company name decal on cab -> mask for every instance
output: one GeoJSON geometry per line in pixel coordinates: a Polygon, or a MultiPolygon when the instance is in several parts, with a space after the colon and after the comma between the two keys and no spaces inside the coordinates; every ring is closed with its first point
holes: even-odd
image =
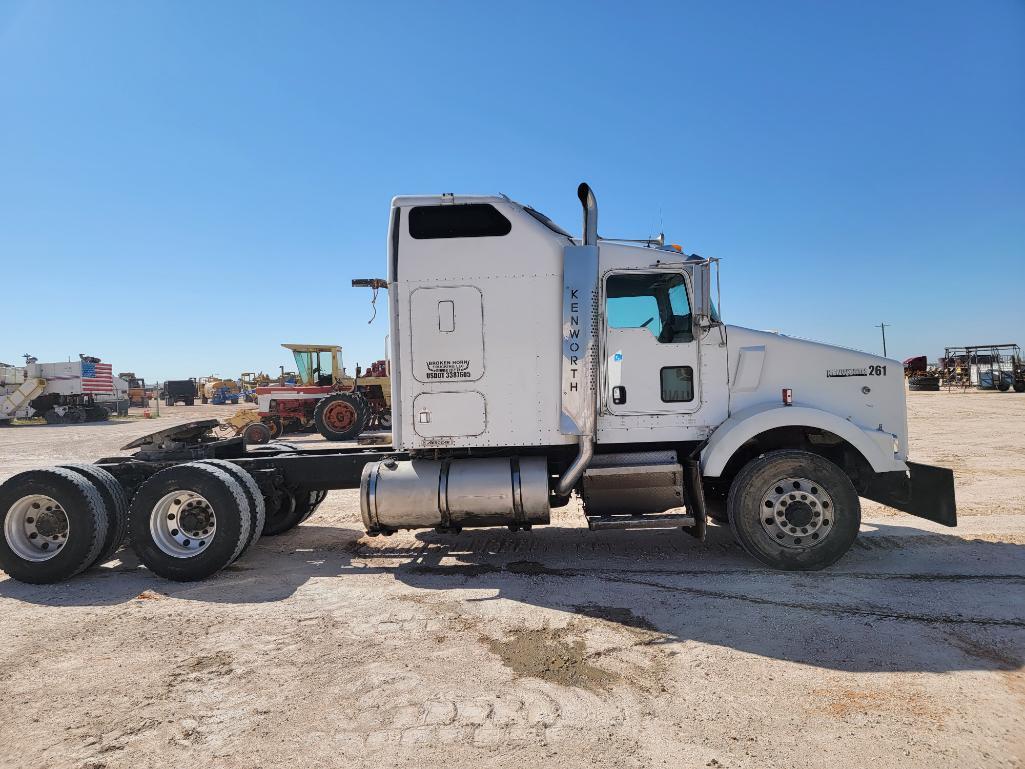
{"type": "Polygon", "coordinates": [[[887,371],[887,366],[883,365],[875,365],[867,367],[835,369],[826,369],[826,378],[841,377],[885,376],[887,371]]]}

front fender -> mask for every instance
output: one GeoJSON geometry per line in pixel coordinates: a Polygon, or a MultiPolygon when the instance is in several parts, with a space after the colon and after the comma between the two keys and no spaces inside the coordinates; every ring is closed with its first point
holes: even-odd
{"type": "Polygon", "coordinates": [[[899,471],[907,471],[907,464],[894,456],[893,445],[895,435],[879,430],[865,430],[853,423],[829,412],[810,407],[764,404],[735,413],[719,426],[711,436],[701,453],[702,474],[706,477],[719,477],[729,460],[744,443],[762,433],[776,428],[796,426],[820,429],[836,434],[856,448],[877,473],[899,471]]]}

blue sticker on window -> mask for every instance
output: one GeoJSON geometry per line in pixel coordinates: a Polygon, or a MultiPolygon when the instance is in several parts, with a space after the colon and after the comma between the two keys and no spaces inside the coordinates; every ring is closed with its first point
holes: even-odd
{"type": "Polygon", "coordinates": [[[620,352],[616,352],[613,357],[613,360],[617,362],[621,361],[623,358],[623,354],[620,352]]]}

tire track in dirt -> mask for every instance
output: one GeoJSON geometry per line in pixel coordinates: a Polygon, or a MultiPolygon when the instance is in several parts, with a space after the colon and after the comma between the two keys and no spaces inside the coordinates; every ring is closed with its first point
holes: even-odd
{"type": "MultiPolygon", "coordinates": [[[[484,573],[506,572],[513,574],[533,576],[546,576],[570,579],[584,577],[596,578],[608,582],[630,584],[717,600],[736,601],[757,605],[778,607],[832,615],[858,616],[933,624],[1025,628],[1025,620],[975,617],[947,614],[927,614],[850,606],[833,603],[812,603],[774,599],[695,587],[671,585],[656,581],[628,576],[645,572],[553,568],[531,562],[517,562],[504,566],[474,565],[460,572],[461,567],[419,566],[408,567],[408,571],[437,575],[453,575],[453,569],[460,576],[478,576],[484,573]]],[[[943,575],[911,575],[920,581],[939,581],[943,575]]],[[[672,576],[678,576],[680,572],[672,572],[672,576]]],[[[960,575],[965,578],[975,575],[960,575]]],[[[1011,577],[1018,580],[1022,577],[1011,577]]]]}

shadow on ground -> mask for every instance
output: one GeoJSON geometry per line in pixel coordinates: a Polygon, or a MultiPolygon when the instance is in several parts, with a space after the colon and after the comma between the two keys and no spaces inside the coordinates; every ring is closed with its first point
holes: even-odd
{"type": "Polygon", "coordinates": [[[968,539],[893,526],[879,526],[834,567],[815,573],[776,572],[761,568],[741,551],[726,528],[711,527],[703,543],[681,532],[633,532],[593,533],[579,528],[542,528],[526,534],[489,529],[448,536],[430,532],[377,539],[365,538],[360,530],[307,524],[283,536],[263,539],[246,557],[212,580],[183,584],[160,580],[139,565],[130,551],[121,551],[121,560],[59,585],[29,586],[6,579],[0,582],[0,597],[43,606],[113,605],[133,601],[147,590],[189,602],[250,604],[284,601],[313,579],[337,581],[337,590],[381,591],[395,580],[419,592],[422,610],[429,613],[432,600],[452,603],[451,589],[471,612],[475,603],[502,600],[554,612],[545,621],[556,622],[562,613],[651,631],[651,644],[693,641],[824,668],[852,671],[1020,670],[1025,664],[1025,545],[968,539]]]}

